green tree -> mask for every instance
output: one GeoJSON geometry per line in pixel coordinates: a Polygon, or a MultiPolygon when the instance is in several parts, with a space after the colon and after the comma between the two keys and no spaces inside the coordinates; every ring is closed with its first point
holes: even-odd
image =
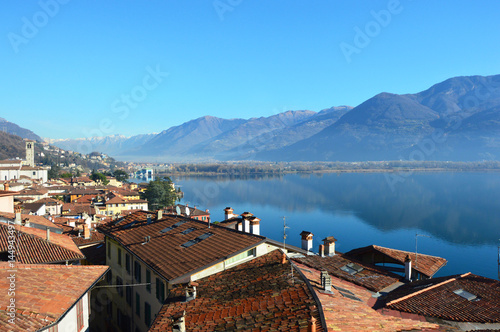
{"type": "Polygon", "coordinates": [[[51,179],[55,179],[59,178],[60,167],[56,165],[52,165],[49,171],[48,172],[48,178],[51,179]]]}
{"type": "Polygon", "coordinates": [[[94,170],[93,170],[91,175],[90,178],[97,183],[100,183],[104,185],[107,185],[109,182],[104,174],[97,172],[94,170]]]}
{"type": "Polygon", "coordinates": [[[116,169],[113,173],[113,175],[116,179],[118,181],[122,182],[126,182],[128,179],[128,174],[124,171],[120,169],[116,169]]]}
{"type": "Polygon", "coordinates": [[[150,181],[145,191],[142,195],[142,198],[148,200],[150,208],[157,209],[165,207],[174,205],[177,198],[177,195],[173,185],[171,179],[167,177],[158,178],[153,181],[150,181]]]}

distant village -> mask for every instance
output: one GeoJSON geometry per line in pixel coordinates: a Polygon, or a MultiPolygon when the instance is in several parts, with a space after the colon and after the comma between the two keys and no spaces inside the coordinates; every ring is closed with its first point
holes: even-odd
{"type": "MultiPolygon", "coordinates": [[[[459,275],[433,277],[448,262],[445,258],[379,246],[374,244],[344,253],[336,251],[336,243],[344,241],[329,235],[317,249],[312,246],[314,236],[305,225],[302,233],[289,235],[302,238],[300,248],[261,234],[260,224],[268,222],[247,211],[236,211],[228,206],[224,211],[224,220],[213,221],[207,208],[180,204],[159,205],[147,199],[148,183],[138,184],[108,176],[97,179],[82,169],[78,176],[49,178],[49,168],[35,165],[34,141],[26,140],[26,156],[0,162],[0,284],[3,291],[0,296],[0,331],[254,331],[487,331],[500,330],[500,282],[465,271],[459,275]]],[[[150,165],[143,164],[138,174],[147,178],[150,165]]],[[[93,154],[89,157],[106,164],[107,156],[93,154]]],[[[138,171],[124,166],[126,174],[138,171]]],[[[64,162],[59,167],[78,167],[64,162]]]]}

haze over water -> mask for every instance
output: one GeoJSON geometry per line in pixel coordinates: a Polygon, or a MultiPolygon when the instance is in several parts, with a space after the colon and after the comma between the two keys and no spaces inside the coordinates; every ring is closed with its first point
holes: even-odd
{"type": "Polygon", "coordinates": [[[448,275],[469,272],[496,279],[498,275],[497,249],[500,236],[500,173],[416,173],[391,187],[384,173],[359,174],[355,173],[321,174],[306,175],[292,174],[276,177],[218,178],[212,177],[173,178],[185,194],[183,202],[211,211],[212,221],[224,220],[224,208],[230,205],[238,215],[247,210],[261,219],[261,235],[277,240],[283,241],[283,215],[288,225],[286,242],[300,247],[300,232],[305,230],[314,233],[313,250],[317,252],[322,239],[331,235],[337,239],[337,250],[343,252],[372,244],[415,252],[417,232],[418,234],[418,253],[445,257],[449,263],[434,276],[448,275]]]}

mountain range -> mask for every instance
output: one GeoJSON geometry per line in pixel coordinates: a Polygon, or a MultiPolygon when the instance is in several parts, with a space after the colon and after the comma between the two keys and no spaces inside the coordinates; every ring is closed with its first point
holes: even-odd
{"type": "Polygon", "coordinates": [[[413,94],[380,93],[355,107],[346,106],[334,107],[317,112],[305,110],[289,111],[266,117],[246,119],[224,119],[211,116],[205,116],[165,130],[157,134],[147,134],[130,137],[117,135],[99,138],[95,137],[88,139],[49,140],[50,143],[64,149],[89,153],[78,149],[86,144],[96,151],[102,152],[121,160],[166,161],[249,160],[276,161],[353,161],[376,160],[479,160],[500,158],[500,75],[455,77],[434,85],[425,91],[413,94]]]}

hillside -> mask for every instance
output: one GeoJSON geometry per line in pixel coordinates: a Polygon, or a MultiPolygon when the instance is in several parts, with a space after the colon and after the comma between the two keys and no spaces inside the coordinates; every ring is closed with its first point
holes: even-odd
{"type": "Polygon", "coordinates": [[[0,131],[4,132],[21,137],[21,138],[25,138],[38,141],[39,142],[43,141],[40,137],[30,130],[21,127],[14,123],[10,122],[3,118],[0,118],[0,131]]]}
{"type": "Polygon", "coordinates": [[[25,158],[25,142],[21,137],[13,135],[0,131],[0,160],[15,158],[25,158]]]}

